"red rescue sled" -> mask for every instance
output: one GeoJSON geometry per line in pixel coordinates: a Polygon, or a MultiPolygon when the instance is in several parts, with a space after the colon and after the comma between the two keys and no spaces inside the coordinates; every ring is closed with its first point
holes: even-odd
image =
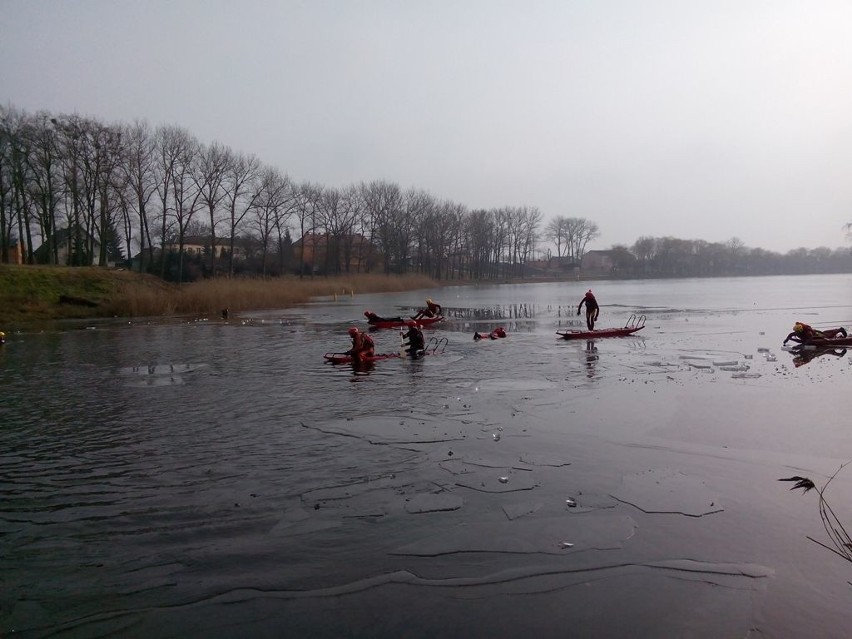
{"type": "MultiPolygon", "coordinates": [[[[334,364],[348,364],[353,362],[352,356],[346,353],[327,353],[323,356],[326,362],[334,364]]],[[[369,363],[386,359],[397,358],[401,357],[400,353],[385,353],[383,354],[377,354],[371,357],[362,358],[358,360],[361,363],[369,363]]]]}
{"type": "Polygon", "coordinates": [[[418,319],[414,320],[415,318],[386,320],[379,321],[369,324],[370,329],[380,329],[401,328],[406,326],[406,321],[413,320],[421,327],[430,325],[441,321],[445,318],[442,316],[437,316],[435,317],[418,319]]]}
{"type": "MultiPolygon", "coordinates": [[[[448,344],[448,339],[432,337],[421,352],[419,350],[419,356],[442,354],[448,344]]],[[[353,357],[347,352],[338,352],[336,353],[326,353],[324,356],[326,363],[335,364],[349,364],[353,363],[353,357]]],[[[402,352],[397,352],[377,354],[372,357],[362,358],[355,363],[370,363],[382,360],[389,359],[408,357],[408,353],[402,352]]]]}
{"type": "Polygon", "coordinates": [[[566,340],[591,339],[610,337],[618,337],[630,335],[644,328],[645,324],[645,315],[637,317],[634,313],[630,318],[624,327],[600,329],[588,331],[573,330],[555,331],[559,336],[566,340]]]}

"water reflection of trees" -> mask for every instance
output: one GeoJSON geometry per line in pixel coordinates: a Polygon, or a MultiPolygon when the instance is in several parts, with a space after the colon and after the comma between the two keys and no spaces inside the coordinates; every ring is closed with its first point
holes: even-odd
{"type": "Polygon", "coordinates": [[[596,365],[599,359],[598,350],[593,339],[586,342],[586,347],[584,353],[584,357],[587,377],[592,378],[596,377],[596,365]]]}
{"type": "Polygon", "coordinates": [[[461,320],[457,322],[442,322],[440,329],[461,332],[467,332],[471,330],[470,323],[488,325],[488,331],[501,325],[508,333],[521,332],[531,332],[535,329],[536,305],[528,304],[510,304],[477,308],[467,307],[444,308],[444,316],[449,319],[461,320]]]}
{"type": "Polygon", "coordinates": [[[448,318],[481,321],[502,321],[514,319],[532,319],[536,317],[536,312],[535,305],[529,304],[513,304],[509,305],[498,305],[487,307],[476,308],[458,307],[444,309],[444,316],[448,318]]]}

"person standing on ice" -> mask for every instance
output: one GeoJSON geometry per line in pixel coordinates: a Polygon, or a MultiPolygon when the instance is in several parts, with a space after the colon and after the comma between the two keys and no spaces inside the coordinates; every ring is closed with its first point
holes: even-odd
{"type": "Polygon", "coordinates": [[[597,321],[599,312],[599,306],[590,288],[581,301],[578,306],[577,315],[581,315],[581,308],[585,303],[586,307],[586,322],[589,330],[594,330],[594,323],[597,321]]]}

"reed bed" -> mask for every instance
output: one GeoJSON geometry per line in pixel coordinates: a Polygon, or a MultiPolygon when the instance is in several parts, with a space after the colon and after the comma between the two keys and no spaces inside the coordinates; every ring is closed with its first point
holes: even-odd
{"type": "Polygon", "coordinates": [[[304,278],[290,277],[262,279],[217,279],[170,286],[167,291],[139,282],[126,282],[121,285],[109,311],[113,315],[124,317],[179,315],[206,316],[220,314],[223,309],[235,312],[250,310],[285,308],[304,303],[318,297],[347,296],[364,293],[394,292],[434,287],[436,282],[422,275],[399,276],[369,275],[352,275],[326,278],[304,278]]]}
{"type": "Polygon", "coordinates": [[[367,293],[394,292],[435,287],[437,283],[424,275],[394,275],[358,274],[333,277],[223,278],[178,285],[165,282],[155,276],[122,270],[93,267],[72,268],[61,266],[0,265],[0,329],[59,319],[110,317],[219,316],[224,308],[234,312],[292,307],[318,297],[343,296],[367,293]]]}

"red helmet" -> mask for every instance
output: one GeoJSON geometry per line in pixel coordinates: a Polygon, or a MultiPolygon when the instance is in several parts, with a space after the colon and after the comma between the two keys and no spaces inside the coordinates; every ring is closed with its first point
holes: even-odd
{"type": "Polygon", "coordinates": [[[373,313],[373,312],[369,310],[366,310],[364,313],[365,316],[368,317],[374,314],[373,313]]]}
{"type": "Polygon", "coordinates": [[[348,334],[351,336],[353,336],[359,333],[359,329],[356,327],[350,327],[348,330],[348,334]]]}
{"type": "Polygon", "coordinates": [[[417,325],[417,322],[411,319],[410,319],[405,322],[408,327],[413,327],[417,325]]]}

